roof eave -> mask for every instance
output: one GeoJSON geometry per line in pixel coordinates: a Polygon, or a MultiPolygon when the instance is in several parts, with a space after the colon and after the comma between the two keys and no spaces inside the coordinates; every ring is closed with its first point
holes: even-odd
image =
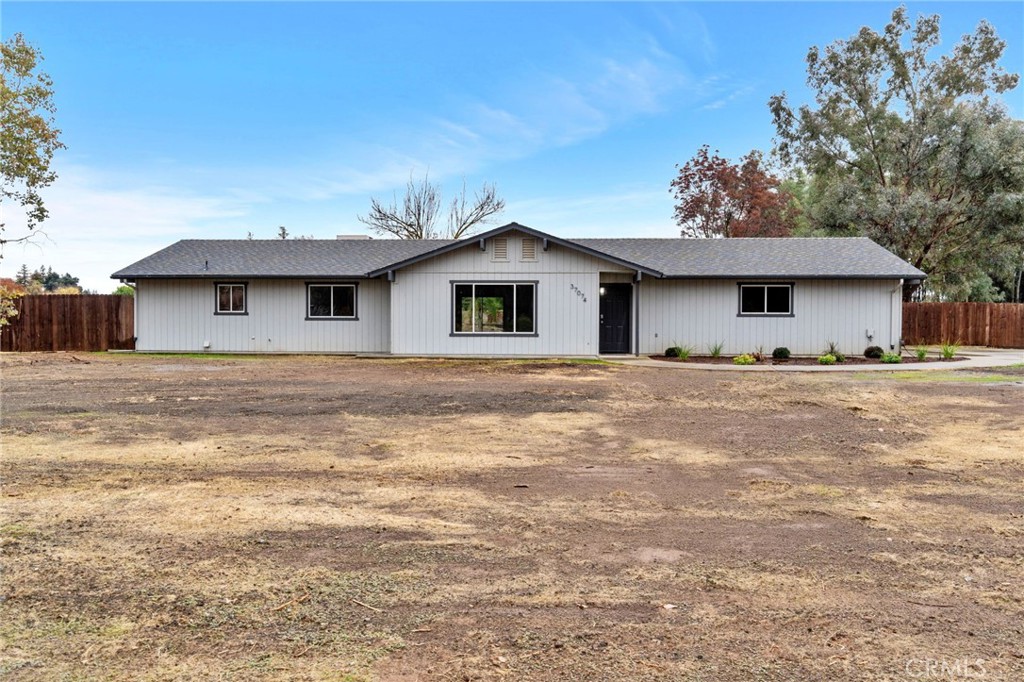
{"type": "Polygon", "coordinates": [[[119,272],[111,275],[110,279],[225,279],[229,278],[262,279],[293,279],[326,280],[376,279],[364,273],[354,274],[271,274],[208,273],[156,274],[137,274],[119,272]]]}
{"type": "Polygon", "coordinates": [[[876,280],[913,279],[924,279],[928,277],[925,273],[915,274],[811,274],[746,273],[742,274],[666,274],[663,278],[672,280],[687,279],[764,279],[817,280],[833,280],[872,279],[876,280]]]}

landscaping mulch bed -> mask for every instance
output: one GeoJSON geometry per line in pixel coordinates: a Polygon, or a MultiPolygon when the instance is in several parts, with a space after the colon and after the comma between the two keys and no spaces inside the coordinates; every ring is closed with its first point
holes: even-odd
{"type": "MultiPolygon", "coordinates": [[[[681,360],[677,357],[670,357],[662,355],[650,355],[651,359],[669,362],[683,362],[695,364],[710,364],[733,365],[733,356],[723,356],[716,358],[708,356],[691,356],[685,360],[681,360]]],[[[792,357],[786,360],[767,358],[757,365],[796,365],[819,366],[817,357],[807,357],[792,357]]],[[[951,360],[946,360],[936,357],[929,357],[922,361],[913,356],[902,356],[901,365],[940,362],[954,362],[965,360],[966,356],[957,356],[951,360]]],[[[869,365],[874,366],[885,365],[878,360],[861,357],[852,357],[848,356],[844,362],[836,365],[869,365]]],[[[898,366],[894,364],[886,366],[898,366]]]]}

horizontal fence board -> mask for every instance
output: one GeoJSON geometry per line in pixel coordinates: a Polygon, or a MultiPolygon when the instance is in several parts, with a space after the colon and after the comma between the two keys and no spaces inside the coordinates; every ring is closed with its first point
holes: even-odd
{"type": "Polygon", "coordinates": [[[903,342],[910,345],[955,342],[965,345],[1005,348],[1024,348],[1024,304],[1012,303],[955,303],[951,302],[929,303],[903,303],[903,342]]]}
{"type": "Polygon", "coordinates": [[[49,351],[79,351],[126,350],[134,349],[134,301],[131,296],[109,295],[29,295],[17,299],[15,303],[18,313],[0,333],[0,350],[16,352],[49,351]]]}

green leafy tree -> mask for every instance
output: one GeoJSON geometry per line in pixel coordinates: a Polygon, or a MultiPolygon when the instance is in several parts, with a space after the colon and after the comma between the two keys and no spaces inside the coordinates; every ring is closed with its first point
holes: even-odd
{"type": "Polygon", "coordinates": [[[0,45],[0,258],[4,244],[13,241],[25,241],[48,215],[40,191],[51,184],[57,177],[50,167],[54,153],[65,146],[60,140],[60,130],[55,127],[52,80],[37,68],[42,58],[37,49],[27,43],[22,34],[18,33],[0,45]],[[8,228],[2,217],[6,212],[2,206],[6,201],[21,205],[26,217],[24,229],[19,226],[17,236],[9,236],[8,228]]]}
{"type": "Polygon", "coordinates": [[[133,297],[135,292],[134,288],[126,284],[122,284],[117,287],[112,293],[115,295],[120,295],[133,297]]]}
{"type": "Polygon", "coordinates": [[[68,273],[60,274],[47,266],[41,266],[29,274],[27,272],[27,266],[23,265],[19,272],[15,281],[27,288],[30,293],[40,293],[53,292],[62,288],[80,288],[80,279],[68,273]]]}
{"type": "Polygon", "coordinates": [[[816,92],[814,104],[793,109],[784,93],[772,97],[769,103],[777,133],[775,155],[787,165],[804,169],[811,177],[808,213],[810,228],[833,234],[865,234],[930,274],[929,287],[946,298],[966,298],[986,276],[985,268],[991,254],[1017,252],[1024,243],[1024,122],[1008,118],[1003,105],[992,97],[1016,87],[1020,78],[998,66],[1006,45],[983,20],[972,34],[963,36],[949,54],[934,59],[931,52],[939,43],[939,16],[920,16],[912,27],[905,7],[899,7],[881,35],[866,26],[850,39],[837,41],[822,50],[813,46],[807,55],[808,85],[816,92]]]}

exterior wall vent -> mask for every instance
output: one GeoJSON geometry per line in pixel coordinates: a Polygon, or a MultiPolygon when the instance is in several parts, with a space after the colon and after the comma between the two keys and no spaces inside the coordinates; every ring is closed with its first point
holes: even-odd
{"type": "Polygon", "coordinates": [[[537,261],[537,248],[536,239],[532,238],[523,238],[521,242],[521,260],[526,261],[537,261]]]}
{"type": "Polygon", "coordinates": [[[492,261],[508,261],[508,237],[496,237],[492,239],[493,244],[492,261]]]}

